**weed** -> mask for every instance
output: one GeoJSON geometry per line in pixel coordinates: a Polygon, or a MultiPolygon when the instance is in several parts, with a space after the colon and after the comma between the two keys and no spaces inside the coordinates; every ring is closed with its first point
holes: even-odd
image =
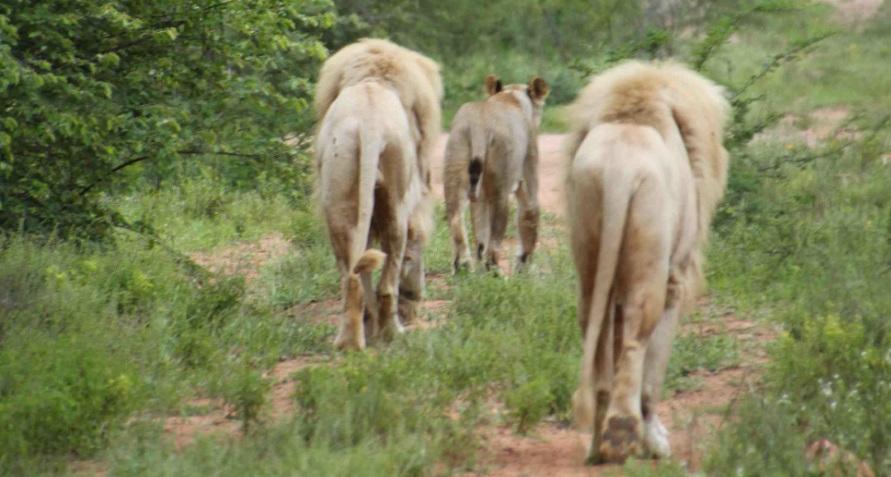
{"type": "Polygon", "coordinates": [[[269,380],[263,377],[262,373],[246,362],[232,364],[234,369],[228,370],[222,386],[221,393],[226,402],[234,408],[242,422],[242,429],[244,433],[250,432],[254,424],[258,421],[261,411],[267,400],[266,396],[271,386],[269,380]]]}

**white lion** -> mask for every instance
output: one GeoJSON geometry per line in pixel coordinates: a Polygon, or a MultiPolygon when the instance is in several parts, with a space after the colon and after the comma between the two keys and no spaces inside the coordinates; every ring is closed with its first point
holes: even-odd
{"type": "Polygon", "coordinates": [[[670,454],[667,432],[655,415],[679,313],[694,299],[702,280],[702,251],[707,239],[711,218],[725,187],[728,158],[721,141],[729,107],[720,87],[679,64],[628,62],[593,78],[571,107],[572,129],[566,148],[571,159],[566,181],[573,253],[579,278],[579,322],[585,339],[579,390],[574,397],[576,424],[594,430],[589,459],[594,462],[621,462],[631,454],[663,456],[670,454]]]}
{"type": "Polygon", "coordinates": [[[342,279],[345,312],[335,344],[339,348],[364,349],[366,332],[363,317],[368,316],[368,337],[388,336],[403,329],[398,315],[409,321],[415,317],[423,289],[424,273],[422,258],[422,247],[431,226],[429,161],[432,145],[439,133],[442,88],[437,65],[422,55],[384,40],[363,40],[339,50],[323,65],[317,86],[316,111],[320,119],[315,146],[319,200],[342,279]],[[377,291],[372,288],[371,272],[384,262],[377,291]],[[385,253],[369,248],[376,239],[385,253]]]}

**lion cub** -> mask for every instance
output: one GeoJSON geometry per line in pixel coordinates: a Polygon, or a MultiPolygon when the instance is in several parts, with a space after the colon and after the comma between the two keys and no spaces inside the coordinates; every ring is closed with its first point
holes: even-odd
{"type": "Polygon", "coordinates": [[[465,103],[455,115],[445,152],[443,177],[446,208],[454,249],[453,267],[455,272],[470,266],[469,253],[463,222],[463,210],[469,200],[471,204],[471,218],[476,244],[476,261],[484,261],[487,269],[497,269],[508,218],[510,193],[515,193],[519,205],[517,217],[521,245],[518,257],[517,269],[528,262],[536,245],[539,216],[537,164],[538,160],[537,137],[542,111],[550,88],[542,78],[534,77],[528,85],[516,84],[504,86],[493,74],[485,79],[485,90],[489,96],[484,101],[465,103]]]}

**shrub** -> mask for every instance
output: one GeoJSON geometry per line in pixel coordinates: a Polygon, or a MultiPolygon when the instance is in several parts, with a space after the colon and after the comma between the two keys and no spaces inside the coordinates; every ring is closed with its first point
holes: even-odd
{"type": "Polygon", "coordinates": [[[299,183],[291,149],[284,142],[285,135],[308,131],[311,115],[306,113],[311,92],[310,78],[295,73],[311,70],[326,53],[317,35],[333,21],[325,3],[314,0],[243,2],[198,1],[187,4],[176,1],[113,3],[80,0],[43,2],[13,1],[0,5],[0,102],[5,105],[0,124],[0,230],[53,231],[63,235],[101,236],[122,220],[101,201],[101,192],[112,190],[114,179],[126,176],[125,186],[134,178],[123,169],[138,169],[161,178],[177,160],[204,154],[220,154],[243,163],[241,180],[254,180],[261,164],[299,183]]]}
{"type": "Polygon", "coordinates": [[[51,337],[37,332],[12,334],[0,352],[0,460],[0,469],[15,469],[22,457],[27,456],[72,452],[86,456],[104,445],[112,432],[120,426],[124,417],[141,404],[141,381],[137,370],[99,336],[73,336],[51,337]]]}

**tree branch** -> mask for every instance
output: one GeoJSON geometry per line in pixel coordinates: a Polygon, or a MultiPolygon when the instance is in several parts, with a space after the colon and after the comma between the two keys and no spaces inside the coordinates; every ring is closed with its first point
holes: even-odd
{"type": "Polygon", "coordinates": [[[151,158],[150,156],[140,156],[130,160],[118,165],[112,169],[103,177],[90,184],[82,189],[79,193],[80,196],[83,196],[97,185],[106,180],[113,174],[131,165],[147,160],[151,158]]]}
{"type": "MultiPolygon", "coordinates": [[[[91,190],[96,186],[105,181],[113,174],[127,167],[153,158],[153,156],[144,155],[124,162],[116,166],[101,178],[86,186],[80,190],[79,195],[82,196],[91,190]]],[[[176,153],[184,155],[216,155],[243,158],[254,160],[261,160],[264,156],[257,154],[252,154],[224,151],[209,151],[193,149],[186,149],[182,150],[177,150],[176,153]]]]}

